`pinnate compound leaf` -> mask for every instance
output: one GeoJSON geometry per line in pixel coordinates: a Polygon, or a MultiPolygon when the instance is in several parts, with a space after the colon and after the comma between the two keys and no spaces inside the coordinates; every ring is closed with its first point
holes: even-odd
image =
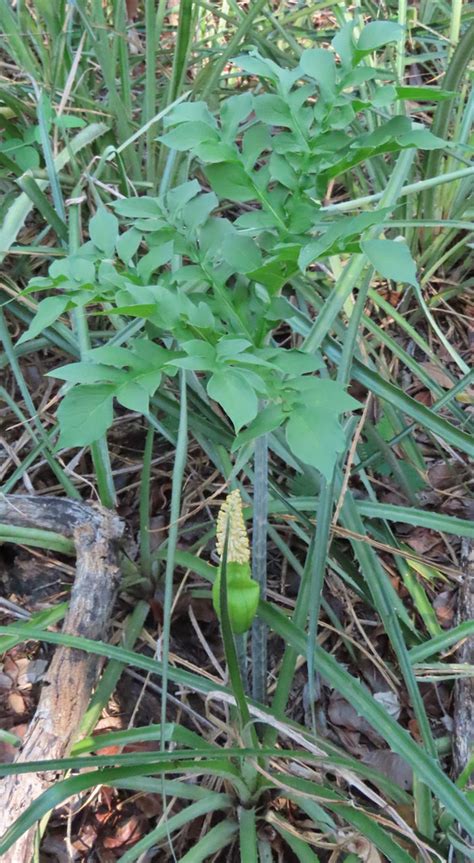
{"type": "Polygon", "coordinates": [[[418,287],[416,265],[406,242],[401,241],[374,239],[363,241],[361,247],[371,263],[383,277],[398,282],[403,282],[418,287]]]}
{"type": "Polygon", "coordinates": [[[237,432],[246,424],[254,419],[258,411],[258,400],[255,392],[249,384],[247,375],[231,367],[224,370],[219,370],[212,375],[207,386],[207,391],[210,397],[219,403],[231,419],[237,432]]]}
{"type": "Polygon", "coordinates": [[[96,441],[103,436],[111,425],[113,420],[113,396],[115,388],[113,384],[97,384],[95,385],[83,385],[77,386],[70,390],[63,399],[57,411],[57,415],[60,426],[60,435],[57,448],[64,448],[84,446],[96,441]]]}

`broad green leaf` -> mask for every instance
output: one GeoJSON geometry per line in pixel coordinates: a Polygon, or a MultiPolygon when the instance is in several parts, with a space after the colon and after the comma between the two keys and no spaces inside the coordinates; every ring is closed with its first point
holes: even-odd
{"type": "Polygon", "coordinates": [[[434,150],[446,147],[446,142],[441,138],[436,136],[427,129],[413,129],[409,132],[398,136],[397,139],[401,146],[406,147],[415,147],[426,150],[434,150]]]}
{"type": "Polygon", "coordinates": [[[281,425],[286,417],[281,405],[269,405],[258,413],[254,420],[248,426],[244,431],[238,434],[232,446],[232,451],[234,451],[260,436],[273,431],[281,425]]]}
{"type": "Polygon", "coordinates": [[[56,378],[70,383],[79,384],[89,384],[101,382],[108,382],[121,381],[125,374],[122,370],[106,365],[102,365],[91,362],[76,362],[58,368],[53,371],[46,373],[46,376],[56,378]]]}
{"type": "Polygon", "coordinates": [[[175,211],[181,211],[194,198],[201,192],[201,186],[197,179],[192,179],[194,180],[187,181],[175,187],[168,192],[166,198],[167,207],[172,217],[174,217],[175,211]]]}
{"type": "Polygon", "coordinates": [[[95,280],[95,266],[94,262],[79,255],[71,255],[68,259],[70,275],[76,281],[82,284],[93,284],[95,280]]]}
{"type": "Polygon", "coordinates": [[[240,124],[249,117],[252,110],[253,98],[252,94],[248,92],[232,96],[228,98],[223,102],[221,110],[221,120],[224,133],[226,140],[233,140],[240,124]]]}
{"type": "Polygon", "coordinates": [[[204,252],[207,258],[222,260],[222,245],[229,234],[235,235],[235,230],[232,225],[227,219],[210,217],[202,227],[199,232],[199,244],[201,252],[204,252]]]}
{"type": "Polygon", "coordinates": [[[170,261],[173,255],[174,242],[170,241],[159,246],[153,248],[143,257],[140,260],[137,267],[137,272],[144,281],[148,282],[153,272],[170,261]]]}
{"type": "Polygon", "coordinates": [[[243,214],[235,220],[234,225],[248,230],[253,233],[259,233],[264,228],[274,227],[276,223],[275,217],[270,213],[260,210],[252,209],[251,211],[243,214]]]}
{"type": "Polygon", "coordinates": [[[237,160],[238,156],[238,152],[235,145],[227,144],[221,141],[205,141],[194,148],[195,155],[204,163],[210,163],[231,162],[237,160]]]}
{"type": "Polygon", "coordinates": [[[82,118],[71,115],[64,115],[57,116],[53,118],[53,124],[59,128],[63,129],[84,128],[85,122],[82,118]]]}
{"type": "Polygon", "coordinates": [[[111,384],[97,384],[95,385],[84,385],[77,386],[70,390],[62,400],[57,411],[57,415],[60,426],[60,435],[57,448],[65,448],[85,446],[101,438],[113,422],[113,395],[115,387],[111,384]]]}
{"type": "Polygon", "coordinates": [[[231,419],[237,432],[246,424],[254,419],[258,411],[258,400],[255,392],[249,384],[247,374],[232,368],[227,368],[224,370],[215,372],[211,377],[207,385],[207,391],[210,397],[219,403],[231,419]]]}
{"type": "Polygon", "coordinates": [[[33,319],[28,328],[17,341],[17,345],[22,344],[40,334],[49,326],[59,318],[66,308],[69,302],[69,298],[64,295],[47,297],[38,304],[37,311],[33,319]]]}
{"type": "Polygon", "coordinates": [[[311,408],[324,410],[329,409],[336,416],[343,412],[360,409],[360,403],[346,392],[344,388],[336,381],[326,378],[306,377],[290,381],[287,384],[302,395],[304,404],[310,406],[311,408]]]}
{"type": "Polygon", "coordinates": [[[157,217],[161,216],[161,211],[158,199],[153,197],[146,196],[118,200],[111,204],[118,214],[128,218],[157,217]]]}
{"type": "Polygon", "coordinates": [[[234,272],[241,273],[247,273],[258,268],[262,263],[262,255],[257,245],[250,237],[246,237],[236,233],[230,234],[225,238],[222,248],[223,257],[227,264],[232,267],[234,272]]]}
{"type": "Polygon", "coordinates": [[[149,394],[135,381],[132,380],[127,383],[123,384],[120,388],[115,391],[115,396],[120,404],[129,410],[146,415],[149,410],[149,394]]]}
{"type": "Polygon", "coordinates": [[[9,154],[15,161],[21,169],[24,172],[38,169],[40,165],[40,160],[38,151],[34,147],[22,145],[9,154]]]}
{"type": "Polygon", "coordinates": [[[329,409],[321,409],[299,406],[293,408],[286,426],[286,436],[288,444],[292,452],[297,458],[319,470],[329,482],[332,475],[337,457],[344,450],[346,443],[345,435],[336,415],[329,409]]]}
{"type": "Polygon", "coordinates": [[[312,355],[295,349],[279,350],[271,355],[271,351],[267,358],[284,373],[291,376],[302,375],[318,370],[324,367],[324,363],[320,357],[316,355],[312,355]]]}
{"type": "Polygon", "coordinates": [[[182,347],[186,352],[188,354],[192,356],[204,358],[210,362],[215,362],[216,350],[214,346],[203,340],[194,339],[182,343],[182,347]]]}
{"type": "Polygon", "coordinates": [[[418,283],[415,263],[413,259],[409,248],[405,241],[382,240],[376,239],[363,241],[360,246],[371,263],[383,277],[398,282],[406,283],[417,287],[418,283]]]}
{"type": "Polygon", "coordinates": [[[254,108],[257,119],[267,124],[272,125],[291,127],[291,116],[289,108],[286,102],[280,97],[276,95],[264,94],[265,95],[256,96],[254,100],[254,108]]]}
{"type": "Polygon", "coordinates": [[[371,102],[374,107],[385,107],[397,100],[397,89],[391,84],[387,84],[387,85],[379,87],[371,99],[371,102]]]}
{"type": "Polygon", "coordinates": [[[242,153],[245,167],[248,171],[253,168],[257,160],[264,150],[270,149],[271,145],[271,136],[268,127],[260,123],[252,126],[244,133],[242,140],[242,153]]]}
{"type": "Polygon", "coordinates": [[[360,407],[359,403],[345,392],[338,382],[326,379],[304,377],[292,383],[301,395],[297,402],[293,403],[286,428],[287,441],[293,454],[303,461],[315,467],[329,480],[331,476],[338,456],[345,449],[346,437],[338,419],[340,413],[360,407]]]}
{"type": "Polygon", "coordinates": [[[404,30],[398,23],[378,20],[379,21],[372,21],[363,28],[361,33],[357,42],[357,50],[365,53],[372,51],[389,43],[397,41],[402,37],[404,30]]]}
{"type": "Polygon", "coordinates": [[[273,62],[262,57],[257,52],[253,52],[246,55],[240,55],[234,58],[233,62],[246,72],[253,75],[270,79],[276,83],[278,79],[278,73],[273,62]]]}
{"type": "MultiPolygon", "coordinates": [[[[356,216],[341,219],[327,226],[327,228],[319,238],[310,242],[301,248],[298,260],[299,267],[303,270],[316,259],[328,252],[335,243],[343,238],[361,234],[368,228],[383,223],[392,208],[382,208],[372,212],[362,213],[356,216]]],[[[318,224],[317,228],[321,230],[326,226],[318,224]]]]}
{"type": "Polygon", "coordinates": [[[157,139],[171,149],[181,151],[186,151],[205,141],[218,140],[217,132],[210,126],[201,122],[190,122],[181,124],[157,139]]]}
{"type": "Polygon", "coordinates": [[[213,193],[199,195],[187,204],[183,212],[183,220],[187,227],[194,230],[204,224],[207,219],[217,207],[219,203],[217,196],[213,193]]]}
{"type": "Polygon", "coordinates": [[[331,44],[335,51],[339,55],[343,68],[350,68],[352,64],[354,52],[353,31],[354,27],[354,22],[350,21],[343,25],[336,33],[331,44]]]}
{"type": "Polygon", "coordinates": [[[355,138],[351,145],[351,149],[369,148],[375,148],[383,145],[404,134],[409,134],[412,130],[412,124],[409,118],[401,115],[393,117],[379,126],[373,131],[362,134],[355,138]]]}
{"type": "Polygon", "coordinates": [[[189,370],[198,371],[213,371],[216,365],[215,361],[210,360],[200,356],[188,356],[170,360],[167,365],[189,370]]]}
{"type": "Polygon", "coordinates": [[[218,342],[216,351],[217,357],[221,360],[235,358],[239,356],[251,346],[251,342],[247,339],[241,338],[236,338],[224,336],[218,342]]]}
{"type": "Polygon", "coordinates": [[[196,122],[202,122],[212,127],[216,127],[216,122],[205,101],[199,101],[197,102],[184,102],[174,107],[171,113],[165,119],[165,126],[174,125],[179,123],[196,122]]]}
{"type": "Polygon", "coordinates": [[[298,189],[298,177],[297,175],[287,160],[283,156],[276,153],[272,153],[269,163],[271,178],[276,180],[284,186],[292,190],[298,189]]]}
{"type": "Polygon", "coordinates": [[[113,345],[106,345],[87,351],[86,356],[93,362],[103,363],[120,368],[127,366],[135,366],[142,367],[143,363],[131,350],[121,347],[113,345]]]}
{"type": "Polygon", "coordinates": [[[108,257],[113,256],[118,235],[118,221],[115,215],[104,208],[100,207],[89,223],[89,234],[94,245],[108,257]]]}
{"type": "Polygon", "coordinates": [[[121,234],[118,238],[116,244],[116,250],[119,257],[127,266],[131,265],[133,257],[139,248],[142,238],[141,232],[132,227],[132,228],[121,234]]]}
{"type": "Polygon", "coordinates": [[[237,162],[223,163],[214,164],[206,166],[205,173],[215,193],[221,198],[227,199],[238,202],[244,202],[252,200],[256,198],[256,193],[252,183],[241,164],[237,162]]]}
{"type": "Polygon", "coordinates": [[[333,53],[327,50],[318,48],[310,48],[303,51],[300,60],[300,65],[303,72],[317,82],[320,88],[322,95],[326,98],[330,97],[335,93],[336,79],[336,70],[335,61],[333,53]]]}

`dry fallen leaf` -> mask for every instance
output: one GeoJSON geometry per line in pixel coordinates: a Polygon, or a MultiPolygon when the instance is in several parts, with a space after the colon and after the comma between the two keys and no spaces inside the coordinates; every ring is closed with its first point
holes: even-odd
{"type": "Polygon", "coordinates": [[[386,749],[380,749],[368,752],[362,757],[362,761],[366,764],[376,769],[385,776],[407,791],[411,789],[413,780],[413,773],[412,769],[401,756],[386,749]]]}
{"type": "Polygon", "coordinates": [[[429,362],[425,362],[421,364],[425,370],[434,381],[446,389],[451,389],[454,385],[452,381],[449,377],[444,370],[434,363],[429,362]]]}
{"type": "Polygon", "coordinates": [[[375,846],[362,836],[358,836],[351,840],[346,846],[347,849],[358,856],[365,863],[382,863],[382,858],[375,846]]]}

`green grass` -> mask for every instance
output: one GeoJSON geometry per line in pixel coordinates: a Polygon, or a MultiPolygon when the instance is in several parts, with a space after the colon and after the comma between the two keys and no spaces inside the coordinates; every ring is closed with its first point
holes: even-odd
{"type": "MultiPolygon", "coordinates": [[[[303,52],[327,46],[354,12],[343,2],[272,6],[263,0],[248,5],[183,2],[174,9],[145,0],[132,24],[120,0],[12,6],[0,0],[0,49],[8,65],[0,80],[0,123],[9,146],[0,148],[4,201],[0,208],[1,369],[7,374],[0,395],[12,424],[21,423],[22,445],[3,478],[2,493],[21,493],[27,475],[39,490],[88,500],[91,483],[105,507],[122,504],[120,423],[132,412],[137,482],[130,523],[138,551],[122,550],[124,586],[137,602],[125,622],[122,647],[51,631],[65,608],[0,627],[2,650],[33,641],[81,648],[108,660],[71,754],[63,760],[0,766],[0,775],[57,769],[64,775],[21,815],[0,842],[0,853],[63,801],[105,784],[120,794],[161,793],[167,815],[120,856],[127,863],[157,846],[164,859],[276,861],[267,827],[278,832],[289,860],[355,859],[339,847],[341,834],[386,860],[469,858],[465,840],[474,816],[471,797],[455,782],[419,685],[429,673],[449,683],[463,673],[445,653],[474,630],[470,621],[444,632],[436,616],[436,597],[459,572],[459,538],[474,535],[464,511],[445,507],[448,495],[430,498],[430,469],[441,464],[465,465],[474,452],[471,417],[472,381],[464,330],[472,268],[468,245],[472,227],[472,12],[467,4],[424,1],[415,17],[406,2],[363,3],[363,15],[404,25],[356,60],[362,70],[387,68],[387,80],[361,82],[354,115],[336,100],[326,56],[303,52]],[[241,489],[261,599],[250,633],[234,637],[227,609],[226,576],[221,577],[222,640],[201,620],[200,635],[227,668],[228,680],[193,656],[197,637],[188,618],[187,668],[176,662],[174,600],[181,589],[186,600],[210,600],[216,503],[237,487],[241,489]],[[417,780],[408,792],[325,735],[317,692],[321,679],[326,699],[334,688],[413,771],[417,780]],[[126,666],[151,677],[162,689],[160,723],[94,737],[94,729],[126,666]],[[387,142],[344,150],[340,135],[373,135],[409,115],[445,141],[438,149],[405,148],[398,133],[387,142]],[[298,92],[279,69],[294,70],[300,62],[311,85],[311,103],[291,102],[291,146],[281,148],[275,132],[278,93],[298,92]],[[366,653],[390,681],[405,710],[395,719],[375,697],[359,668],[366,653]],[[50,373],[54,395],[63,396],[47,416],[25,370],[31,363],[50,373]],[[399,526],[432,532],[447,551],[444,559],[412,550],[399,526]],[[169,511],[155,547],[156,485],[170,479],[169,511]],[[229,147],[251,131],[256,157],[242,168],[241,146],[229,157],[229,147]],[[304,662],[306,721],[293,708],[302,691],[295,672],[304,662]],[[146,618],[152,595],[163,599],[163,627],[146,618]],[[308,113],[315,94],[328,110],[315,115],[323,131],[313,132],[308,113]],[[192,695],[174,721],[169,719],[183,690],[192,695]],[[157,749],[123,752],[121,746],[149,741],[157,749]],[[143,195],[160,200],[154,216],[139,197],[143,195]],[[261,169],[272,149],[272,186],[261,169]],[[320,396],[294,382],[321,381],[320,396]],[[388,93],[393,82],[404,86],[403,100],[388,93]],[[248,342],[226,356],[230,338],[248,342]],[[373,243],[390,241],[380,262],[373,243]],[[201,208],[204,215],[196,230],[188,219],[201,208]],[[215,132],[212,117],[220,115],[227,130],[215,132]],[[166,347],[158,359],[145,344],[166,347]],[[346,399],[349,386],[364,412],[346,399]],[[112,744],[120,754],[93,754],[112,744]],[[345,602],[330,601],[336,585],[345,602]],[[290,371],[289,347],[299,367],[290,371]],[[82,385],[88,413],[79,407],[82,385]],[[80,469],[73,459],[83,445],[80,469]],[[197,506],[198,524],[187,522],[197,506]]],[[[74,546],[58,534],[0,526],[0,540],[71,556],[74,546]]],[[[365,20],[358,12],[353,31],[358,39],[365,20]]]]}

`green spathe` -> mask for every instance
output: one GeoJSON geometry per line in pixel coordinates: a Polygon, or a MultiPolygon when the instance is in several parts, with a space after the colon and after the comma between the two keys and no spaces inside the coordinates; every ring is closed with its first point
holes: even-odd
{"type": "MultiPolygon", "coordinates": [[[[242,634],[250,628],[257,610],[260,592],[259,585],[251,578],[250,563],[228,562],[226,568],[227,596],[228,612],[232,631],[236,634],[242,634]]],[[[212,590],[213,604],[217,615],[221,620],[220,607],[220,588],[221,568],[220,566],[212,590]]]]}

